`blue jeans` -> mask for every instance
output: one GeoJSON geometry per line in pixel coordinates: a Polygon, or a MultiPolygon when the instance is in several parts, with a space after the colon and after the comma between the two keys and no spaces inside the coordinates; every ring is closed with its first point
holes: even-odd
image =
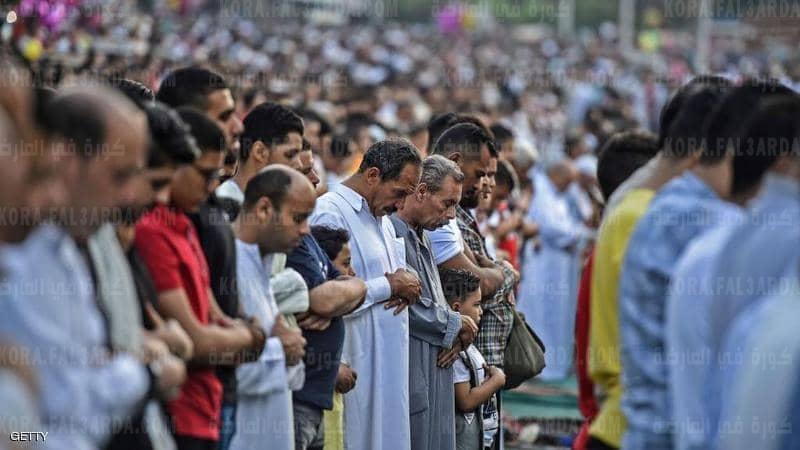
{"type": "Polygon", "coordinates": [[[236,403],[230,404],[223,404],[221,411],[221,418],[220,420],[221,424],[219,440],[219,450],[228,450],[230,446],[233,437],[236,431],[236,403]]]}

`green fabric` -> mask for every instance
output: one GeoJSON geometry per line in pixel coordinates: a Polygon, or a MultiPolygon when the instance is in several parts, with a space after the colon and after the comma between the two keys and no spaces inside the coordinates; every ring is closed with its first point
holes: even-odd
{"type": "Polygon", "coordinates": [[[548,419],[553,418],[582,419],[577,402],[577,383],[574,376],[562,381],[549,383],[539,382],[529,382],[512,391],[502,391],[503,414],[516,419],[525,418],[537,418],[548,419]]]}

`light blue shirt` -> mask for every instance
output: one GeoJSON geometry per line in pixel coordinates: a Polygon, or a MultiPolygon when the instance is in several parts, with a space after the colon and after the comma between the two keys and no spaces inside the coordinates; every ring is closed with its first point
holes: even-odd
{"type": "Polygon", "coordinates": [[[26,431],[48,431],[46,449],[90,449],[102,447],[113,431],[111,425],[129,417],[147,394],[150,384],[147,370],[131,355],[124,353],[109,354],[107,350],[105,325],[97,306],[92,279],[87,262],[72,239],[59,227],[47,224],[37,228],[22,244],[0,248],[0,262],[2,275],[0,333],[27,351],[39,377],[40,388],[39,405],[43,429],[26,431]]]}
{"type": "Polygon", "coordinates": [[[350,234],[350,248],[354,273],[368,284],[366,300],[356,311],[344,317],[346,333],[342,356],[358,374],[358,381],[354,389],[344,396],[345,410],[345,447],[350,450],[410,450],[409,367],[409,318],[407,309],[396,315],[381,304],[391,297],[391,288],[385,275],[405,266],[405,244],[403,238],[398,238],[391,222],[387,216],[376,217],[372,214],[365,198],[342,183],[318,199],[315,211],[311,219],[312,224],[347,230],[350,234]]]}
{"type": "MultiPolygon", "coordinates": [[[[267,338],[264,348],[257,361],[240,365],[236,370],[237,380],[237,413],[236,418],[237,430],[231,443],[231,450],[257,448],[262,448],[268,441],[270,447],[277,450],[292,449],[294,444],[293,437],[293,425],[291,421],[291,396],[289,388],[283,347],[278,337],[272,336],[267,338]]],[[[237,270],[237,286],[240,304],[245,314],[257,317],[266,333],[270,333],[279,314],[270,284],[270,276],[272,265],[272,254],[262,258],[257,244],[250,244],[237,239],[236,244],[237,270]]]]}
{"type": "Polygon", "coordinates": [[[677,266],[671,287],[667,310],[667,347],[670,358],[670,388],[675,428],[676,449],[707,449],[715,433],[719,417],[720,389],[718,378],[725,357],[719,353],[722,338],[733,318],[756,299],[766,294],[778,284],[773,282],[789,259],[800,253],[800,184],[790,179],[772,174],[767,176],[762,192],[753,202],[747,213],[738,220],[726,221],[703,235],[691,244],[677,266]]]}
{"type": "Polygon", "coordinates": [[[707,449],[711,429],[705,392],[708,388],[708,377],[715,360],[710,344],[710,316],[709,311],[714,289],[718,286],[713,271],[720,254],[736,227],[736,223],[726,222],[706,232],[692,242],[676,266],[667,299],[665,345],[669,363],[669,388],[674,429],[675,449],[707,449]]]}
{"type": "Polygon", "coordinates": [[[647,211],[637,225],[631,238],[623,264],[620,282],[620,328],[624,391],[622,407],[628,421],[628,428],[623,441],[623,448],[634,450],[671,448],[671,410],[668,389],[668,364],[665,359],[665,314],[668,289],[676,264],[692,239],[726,219],[732,205],[722,201],[712,189],[690,171],[666,185],[656,194],[647,211]]]}
{"type": "Polygon", "coordinates": [[[439,265],[443,264],[464,251],[464,247],[462,235],[457,223],[457,219],[453,218],[444,225],[434,230],[427,233],[431,243],[431,250],[434,256],[435,263],[439,265]]]}
{"type": "Polygon", "coordinates": [[[718,380],[713,380],[721,385],[722,400],[715,442],[709,448],[721,450],[787,450],[800,448],[800,438],[797,433],[800,423],[800,344],[797,331],[797,318],[800,314],[800,258],[795,257],[780,278],[782,287],[770,295],[756,300],[743,309],[731,326],[724,340],[722,353],[728,363],[718,380]]]}

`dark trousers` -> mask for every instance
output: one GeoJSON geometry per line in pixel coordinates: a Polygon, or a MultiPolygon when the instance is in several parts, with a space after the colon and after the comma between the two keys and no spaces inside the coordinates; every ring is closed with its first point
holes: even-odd
{"type": "Polygon", "coordinates": [[[218,450],[228,450],[230,446],[233,437],[236,431],[236,403],[231,403],[227,404],[223,404],[221,410],[221,419],[220,438],[218,448],[218,450]]]}
{"type": "Polygon", "coordinates": [[[214,440],[210,440],[204,439],[181,435],[175,435],[174,439],[178,450],[217,450],[218,446],[218,442],[214,440]]]}
{"type": "Polygon", "coordinates": [[[586,446],[586,450],[617,450],[616,447],[611,446],[600,440],[596,438],[590,436],[587,442],[586,446]]]}

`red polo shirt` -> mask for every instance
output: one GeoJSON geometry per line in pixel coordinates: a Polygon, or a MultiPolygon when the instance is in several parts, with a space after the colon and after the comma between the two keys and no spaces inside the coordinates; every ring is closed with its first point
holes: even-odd
{"type": "MultiPolygon", "coordinates": [[[[139,254],[147,266],[159,293],[176,289],[183,289],[188,297],[193,313],[202,324],[209,324],[210,300],[208,294],[210,287],[208,266],[194,227],[189,218],[181,212],[161,205],[149,212],[137,223],[135,245],[139,254]]],[[[182,388],[179,397],[167,404],[176,434],[218,441],[222,387],[212,368],[189,368],[187,379],[182,388]]]]}

